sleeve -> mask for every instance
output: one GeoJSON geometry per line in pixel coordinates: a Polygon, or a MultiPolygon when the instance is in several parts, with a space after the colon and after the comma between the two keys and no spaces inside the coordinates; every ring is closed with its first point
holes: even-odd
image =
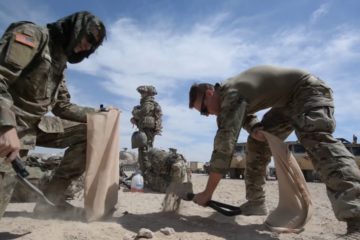
{"type": "Polygon", "coordinates": [[[253,129],[261,124],[256,115],[254,114],[248,114],[245,118],[244,122],[243,127],[249,134],[251,133],[253,129]]]}
{"type": "Polygon", "coordinates": [[[9,27],[0,40],[0,128],[6,126],[16,126],[16,121],[14,112],[11,109],[13,105],[13,100],[9,90],[10,86],[18,79],[22,72],[34,58],[38,52],[43,40],[44,42],[42,33],[35,24],[18,24],[14,23],[9,27]]]}
{"type": "Polygon", "coordinates": [[[56,102],[52,110],[53,114],[63,119],[73,121],[80,122],[84,122],[85,124],[87,118],[86,117],[87,113],[91,113],[97,111],[93,108],[89,107],[84,107],[74,104],[70,102],[71,97],[69,92],[67,88],[65,79],[63,78],[62,82],[60,85],[57,97],[56,102]]]}
{"type": "Polygon", "coordinates": [[[241,98],[236,90],[231,91],[227,92],[222,102],[221,109],[220,113],[217,120],[218,122],[218,129],[214,139],[214,145],[212,154],[210,162],[210,171],[225,174],[227,171],[230,165],[235,145],[240,133],[241,128],[245,117],[247,102],[241,98]]]}

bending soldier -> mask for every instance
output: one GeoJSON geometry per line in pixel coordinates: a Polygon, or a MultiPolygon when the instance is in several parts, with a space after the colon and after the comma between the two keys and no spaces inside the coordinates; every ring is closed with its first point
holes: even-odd
{"type": "Polygon", "coordinates": [[[347,239],[360,239],[360,171],[354,160],[354,157],[341,142],[332,136],[335,129],[334,108],[332,91],[323,81],[306,71],[272,66],[259,66],[247,70],[221,84],[212,85],[207,83],[195,84],[191,87],[189,94],[189,107],[198,110],[203,116],[213,115],[217,116],[218,129],[214,141],[214,146],[210,163],[210,173],[207,185],[204,191],[195,196],[194,201],[203,207],[211,199],[212,195],[223,175],[229,167],[232,154],[242,126],[250,133],[247,142],[247,151],[245,179],[247,202],[240,206],[245,215],[267,215],[264,187],[265,182],[266,166],[270,161],[270,150],[261,131],[264,130],[284,140],[293,130],[311,158],[313,164],[327,188],[327,192],[337,219],[347,222],[347,239]],[[259,123],[254,114],[258,111],[270,108],[259,123]]]}
{"type": "MultiPolygon", "coordinates": [[[[74,208],[64,200],[64,193],[72,180],[82,175],[85,169],[86,139],[86,114],[96,110],[92,108],[79,106],[71,102],[64,75],[64,71],[68,62],[73,64],[78,63],[87,58],[101,45],[106,34],[105,26],[97,17],[86,11],[75,13],[45,26],[40,26],[30,22],[15,22],[8,27],[0,41],[0,157],[5,158],[9,161],[14,160],[17,155],[25,156],[29,150],[36,146],[56,148],[67,148],[63,159],[50,182],[44,190],[45,195],[53,202],[64,207],[63,209],[74,210],[74,208]],[[50,110],[55,116],[46,115],[50,110]]],[[[16,181],[10,164],[5,164],[1,159],[0,168],[0,216],[2,216],[9,201],[16,181]]],[[[38,202],[34,211],[40,213],[49,211],[49,206],[38,202]]]]}

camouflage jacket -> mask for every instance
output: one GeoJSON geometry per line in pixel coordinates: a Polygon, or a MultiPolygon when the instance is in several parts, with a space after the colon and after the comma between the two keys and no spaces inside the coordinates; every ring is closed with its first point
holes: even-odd
{"type": "Polygon", "coordinates": [[[162,121],[161,119],[162,115],[162,111],[160,105],[155,101],[153,96],[148,96],[143,98],[142,98],[139,106],[134,107],[132,113],[135,120],[136,126],[140,129],[138,130],[142,130],[146,128],[148,129],[152,129],[156,134],[160,133],[162,129],[162,121]]]}
{"type": "MultiPolygon", "coordinates": [[[[327,88],[325,84],[319,79],[307,72],[299,69],[283,68],[272,66],[259,66],[250,69],[226,81],[220,85],[218,83],[216,87],[219,91],[221,100],[220,112],[217,118],[218,129],[214,141],[214,145],[210,163],[210,171],[222,173],[226,173],[227,169],[229,168],[235,145],[242,127],[250,133],[252,128],[260,122],[254,114],[258,111],[270,108],[283,108],[288,106],[292,106],[295,101],[301,106],[303,111],[314,107],[325,106],[333,107],[332,97],[317,95],[316,92],[309,92],[310,96],[306,95],[308,98],[312,98],[311,105],[301,104],[304,101],[298,95],[304,85],[321,85],[327,88]]],[[[300,111],[299,108],[293,111],[300,111]]]]}
{"type": "MultiPolygon", "coordinates": [[[[66,86],[64,75],[67,59],[61,46],[55,39],[52,39],[47,28],[36,25],[30,22],[18,22],[10,25],[0,40],[0,128],[6,126],[12,126],[17,127],[18,131],[26,129],[36,129],[38,126],[42,131],[49,132],[59,132],[63,131],[62,124],[60,118],[78,122],[86,122],[86,112],[94,112],[94,109],[79,106],[70,102],[70,95],[66,86]],[[50,111],[57,117],[43,116],[50,111]]],[[[36,133],[30,133],[35,138],[36,133]]]]}

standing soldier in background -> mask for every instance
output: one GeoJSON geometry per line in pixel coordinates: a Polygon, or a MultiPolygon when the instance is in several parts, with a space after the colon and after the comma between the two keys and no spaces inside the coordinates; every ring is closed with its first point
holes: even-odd
{"type": "Polygon", "coordinates": [[[147,147],[152,149],[155,135],[161,135],[162,125],[162,111],[160,105],[156,102],[154,97],[157,93],[155,87],[150,85],[151,86],[140,86],[136,89],[141,95],[140,105],[135,106],[132,111],[133,116],[131,119],[131,123],[135,124],[139,130],[145,133],[147,137],[147,147]]]}
{"type": "Polygon", "coordinates": [[[186,160],[182,154],[179,154],[175,148],[169,148],[168,152],[153,147],[155,135],[160,135],[162,128],[162,111],[160,105],[155,101],[154,97],[157,93],[154,86],[140,86],[136,89],[141,95],[140,105],[134,107],[132,112],[133,116],[130,121],[140,130],[136,132],[135,131],[132,137],[132,148],[138,148],[138,161],[144,178],[145,186],[151,190],[164,193],[171,182],[177,182],[181,183],[185,181],[189,181],[189,177],[186,170],[186,160]]]}
{"type": "Polygon", "coordinates": [[[139,147],[138,153],[139,153],[138,157],[141,171],[146,175],[146,171],[149,167],[149,163],[147,153],[153,146],[155,135],[160,135],[162,128],[162,111],[160,105],[156,102],[154,97],[157,93],[157,92],[154,86],[147,86],[143,85],[138,87],[137,90],[141,95],[140,105],[135,106],[132,111],[133,116],[130,121],[140,130],[136,134],[144,139],[144,144],[136,144],[132,147],[139,147]]]}
{"type": "Polygon", "coordinates": [[[44,190],[45,195],[54,203],[63,207],[61,212],[54,209],[42,202],[38,202],[34,210],[38,213],[45,213],[52,209],[56,214],[76,210],[73,206],[67,203],[64,198],[64,193],[72,180],[82,175],[85,169],[86,157],[86,114],[97,111],[93,108],[79,106],[70,102],[70,95],[67,88],[64,73],[67,63],[78,63],[89,56],[101,45],[106,34],[105,26],[97,17],[86,11],[75,13],[45,26],[40,26],[30,22],[15,22],[8,27],[0,41],[0,180],[0,217],[2,216],[11,197],[16,181],[15,175],[9,163],[19,155],[23,157],[35,146],[58,148],[67,148],[63,159],[49,183],[44,190]],[[45,116],[50,111],[56,116],[45,116]]]}

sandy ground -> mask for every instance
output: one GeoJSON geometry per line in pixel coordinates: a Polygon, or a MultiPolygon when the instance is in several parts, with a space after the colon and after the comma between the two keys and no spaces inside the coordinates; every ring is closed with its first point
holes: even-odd
{"type": "MultiPolygon", "coordinates": [[[[82,221],[74,221],[54,219],[47,220],[35,218],[32,213],[34,203],[11,203],[8,207],[4,217],[0,222],[0,240],[16,239],[23,240],[85,240],[89,239],[104,240],[123,240],[132,239],[143,228],[150,229],[154,234],[153,239],[174,240],[227,239],[231,240],[240,239],[245,240],[278,239],[285,240],[292,239],[301,240],[305,239],[318,240],[327,240],[334,239],[345,232],[346,227],[345,223],[336,220],[327,197],[324,183],[308,183],[314,204],[314,214],[304,231],[299,234],[275,234],[268,231],[263,225],[266,216],[244,216],[228,217],[221,215],[209,208],[203,208],[191,202],[182,201],[179,214],[161,212],[161,203],[165,195],[151,192],[135,193],[124,191],[123,187],[119,191],[119,201],[117,205],[117,210],[111,218],[104,221],[87,223],[82,221]],[[175,233],[167,236],[159,230],[167,227],[173,228],[175,233]]],[[[223,179],[214,195],[213,199],[233,205],[239,205],[245,201],[245,188],[243,180],[237,180],[223,179]]],[[[270,210],[274,209],[278,202],[278,188],[277,181],[268,181],[266,187],[267,204],[270,210]]],[[[199,174],[193,174],[193,181],[195,193],[202,190],[206,184],[207,176],[199,174]]],[[[75,200],[73,204],[81,206],[82,200],[75,200]]]]}

